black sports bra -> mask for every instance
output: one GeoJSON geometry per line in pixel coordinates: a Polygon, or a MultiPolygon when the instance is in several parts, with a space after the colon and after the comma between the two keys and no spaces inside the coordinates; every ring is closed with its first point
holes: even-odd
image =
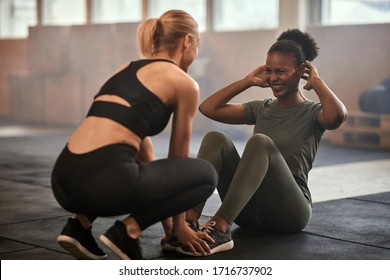
{"type": "Polygon", "coordinates": [[[87,115],[88,116],[95,116],[108,118],[121,124],[136,134],[142,139],[146,137],[155,135],[162,131],[166,126],[173,111],[171,107],[166,106],[159,98],[145,87],[138,79],[136,74],[139,69],[148,64],[158,61],[165,61],[173,63],[173,61],[161,59],[144,59],[131,62],[125,69],[117,73],[104,83],[94,99],[102,95],[115,95],[120,97],[127,101],[131,107],[124,106],[118,103],[105,101],[94,101],[87,115]]]}

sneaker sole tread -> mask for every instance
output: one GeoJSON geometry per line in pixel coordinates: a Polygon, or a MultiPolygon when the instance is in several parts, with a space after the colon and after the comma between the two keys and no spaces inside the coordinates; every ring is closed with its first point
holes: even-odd
{"type": "Polygon", "coordinates": [[[79,242],[75,239],[69,236],[63,235],[59,235],[57,239],[57,243],[65,250],[71,254],[71,255],[77,259],[92,260],[103,260],[107,258],[107,255],[103,255],[101,256],[93,254],[89,251],[79,242]]]}

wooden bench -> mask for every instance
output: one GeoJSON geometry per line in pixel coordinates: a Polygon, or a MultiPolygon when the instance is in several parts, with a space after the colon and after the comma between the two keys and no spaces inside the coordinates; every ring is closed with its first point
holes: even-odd
{"type": "Polygon", "coordinates": [[[327,131],[327,138],[334,144],[356,147],[383,149],[390,149],[390,114],[377,114],[358,112],[350,112],[347,120],[339,129],[332,131],[327,131]]]}

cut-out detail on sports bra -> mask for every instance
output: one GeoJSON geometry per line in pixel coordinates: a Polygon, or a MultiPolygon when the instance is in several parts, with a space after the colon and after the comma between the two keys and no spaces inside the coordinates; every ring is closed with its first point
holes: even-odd
{"type": "Polygon", "coordinates": [[[98,93],[87,115],[108,118],[121,124],[133,132],[142,139],[146,137],[155,135],[162,131],[166,126],[173,111],[171,107],[166,106],[156,95],[148,90],[138,79],[136,75],[137,71],[144,66],[157,61],[164,61],[172,63],[172,61],[163,59],[146,59],[131,62],[128,66],[114,75],[103,85],[98,93]],[[118,103],[98,100],[96,98],[105,95],[112,95],[117,96],[130,103],[130,108],[118,103]]]}
{"type": "Polygon", "coordinates": [[[102,95],[94,99],[94,101],[111,102],[115,103],[120,104],[126,107],[131,107],[131,103],[130,105],[129,102],[120,97],[116,95],[110,94],[104,94],[106,95],[102,95]]]}

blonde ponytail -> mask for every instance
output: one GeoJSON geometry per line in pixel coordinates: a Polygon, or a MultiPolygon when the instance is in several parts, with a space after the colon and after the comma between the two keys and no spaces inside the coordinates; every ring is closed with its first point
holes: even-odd
{"type": "Polygon", "coordinates": [[[195,38],[199,38],[198,25],[191,15],[181,10],[171,10],[166,12],[159,18],[154,18],[148,19],[141,23],[138,29],[138,33],[137,37],[138,41],[138,48],[141,56],[148,58],[154,57],[158,52],[163,51],[173,52],[177,49],[179,40],[187,34],[191,34],[195,38]]]}
{"type": "Polygon", "coordinates": [[[141,56],[147,57],[151,57],[153,56],[155,51],[154,42],[154,36],[157,26],[158,19],[156,18],[150,18],[152,19],[148,19],[139,25],[137,33],[138,33],[138,48],[141,56]]]}

